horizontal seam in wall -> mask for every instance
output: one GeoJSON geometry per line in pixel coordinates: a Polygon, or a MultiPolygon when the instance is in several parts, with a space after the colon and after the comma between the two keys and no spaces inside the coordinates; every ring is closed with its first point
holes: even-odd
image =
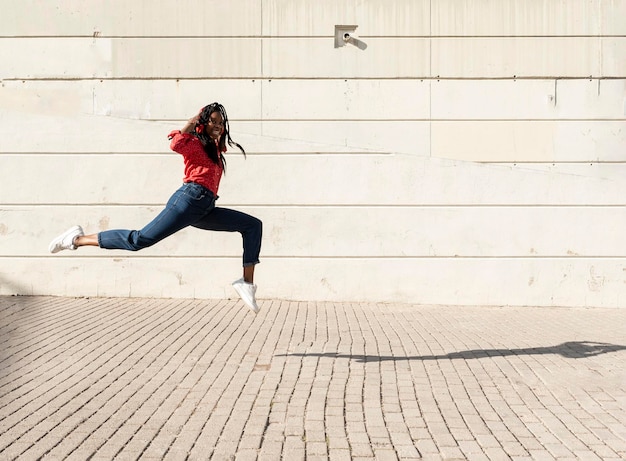
{"type": "MultiPolygon", "coordinates": [[[[401,152],[365,152],[361,151],[355,152],[331,152],[327,151],[313,152],[261,152],[247,151],[248,155],[254,156],[283,157],[291,156],[298,157],[312,156],[319,157],[339,157],[378,156],[382,157],[403,156],[412,156],[416,158],[447,160],[453,162],[458,162],[474,164],[499,165],[551,165],[555,166],[576,165],[619,165],[626,164],[626,160],[581,160],[549,161],[499,160],[466,160],[436,156],[431,156],[401,152]]],[[[145,156],[150,157],[161,157],[165,156],[178,159],[171,151],[155,152],[90,152],[86,151],[74,152],[27,152],[4,152],[0,151],[0,155],[5,157],[10,156],[22,157],[27,156],[83,156],[128,157],[132,156],[139,157],[145,156]]],[[[230,153],[228,158],[233,157],[230,153]]]]}
{"type": "Polygon", "coordinates": [[[626,160],[604,161],[587,160],[575,161],[531,161],[533,160],[526,161],[522,160],[514,161],[497,160],[489,161],[481,161],[475,160],[472,162],[479,163],[483,163],[495,165],[514,165],[518,164],[525,165],[554,165],[552,166],[561,165],[594,165],[598,164],[607,165],[618,165],[626,163],[626,160]]]}
{"type": "MultiPolygon", "coordinates": [[[[350,208],[361,209],[384,208],[406,208],[410,209],[423,208],[439,208],[443,209],[460,208],[626,208],[626,204],[512,204],[475,204],[471,203],[465,204],[401,204],[403,203],[377,204],[252,204],[230,203],[218,203],[219,206],[242,208],[271,208],[275,209],[296,208],[322,209],[331,208],[347,209],[350,208]]],[[[104,207],[134,208],[139,207],[152,208],[165,206],[165,202],[161,203],[142,204],[116,203],[20,203],[0,203],[0,211],[8,211],[6,208],[68,207],[68,208],[87,207],[103,208],[104,207]]]]}
{"type": "MultiPolygon", "coordinates": [[[[50,34],[34,35],[0,35],[0,39],[56,39],[60,40],[67,39],[87,39],[96,41],[106,39],[119,39],[148,40],[154,39],[189,40],[260,40],[304,39],[309,40],[334,40],[334,35],[265,35],[261,34],[239,35],[108,35],[97,32],[97,34],[55,35],[50,34]]],[[[453,34],[445,35],[358,35],[362,39],[389,40],[410,40],[414,39],[423,40],[472,39],[553,39],[581,39],[626,38],[624,34],[555,34],[551,35],[529,34],[514,35],[510,34],[493,34],[457,35],[453,34]]]]}
{"type": "Polygon", "coordinates": [[[365,76],[345,77],[315,77],[307,76],[303,77],[259,76],[253,76],[187,77],[183,76],[171,77],[164,76],[154,77],[118,77],[95,76],[71,77],[23,77],[15,76],[1,79],[6,82],[13,81],[137,81],[165,81],[169,80],[180,81],[198,81],[225,80],[229,81],[244,80],[259,80],[271,82],[273,80],[315,80],[344,81],[411,80],[462,81],[537,80],[622,80],[626,79],[626,75],[615,76],[585,75],[574,76],[552,75],[508,75],[484,77],[480,76],[465,77],[457,76],[436,76],[427,75],[423,76],[375,76],[369,77],[365,76]]]}
{"type": "MultiPolygon", "coordinates": [[[[260,260],[298,259],[307,260],[313,259],[340,260],[464,260],[552,260],[560,259],[565,260],[626,260],[626,255],[604,255],[600,256],[596,255],[505,255],[484,256],[464,255],[443,255],[439,256],[417,255],[365,255],[361,256],[347,255],[266,255],[262,254],[260,260]]],[[[0,259],[47,259],[70,260],[105,259],[115,260],[154,259],[189,259],[193,260],[204,259],[232,259],[241,260],[241,255],[158,255],[142,256],[106,255],[79,256],[69,255],[65,256],[35,255],[1,255],[0,259]]]]}
{"type": "MultiPolygon", "coordinates": [[[[102,156],[109,157],[118,156],[122,157],[135,156],[139,157],[144,156],[166,156],[175,159],[181,158],[170,151],[154,152],[90,152],[83,150],[79,152],[0,152],[1,156],[16,156],[20,157],[31,156],[83,156],[102,156]]],[[[376,156],[387,157],[397,155],[393,152],[380,152],[376,151],[368,152],[322,152],[257,152],[246,150],[247,155],[256,156],[295,156],[299,157],[308,156],[316,156],[321,157],[325,156],[340,157],[367,156],[376,156]]],[[[235,150],[234,152],[226,155],[228,159],[240,154],[235,150]]]]}
{"type": "MultiPolygon", "coordinates": [[[[294,123],[303,122],[309,123],[314,122],[351,123],[376,123],[419,122],[434,123],[449,122],[500,122],[504,123],[519,122],[603,122],[622,122],[626,121],[626,117],[618,117],[586,118],[480,118],[296,118],[276,118],[246,119],[230,120],[231,123],[236,122],[247,122],[261,123],[270,122],[285,123],[290,122],[294,123]]],[[[142,119],[139,121],[162,122],[167,122],[159,119],[142,119]]],[[[247,133],[240,131],[242,133],[247,133]]]]}
{"type": "MultiPolygon", "coordinates": [[[[569,123],[576,123],[580,122],[591,123],[622,122],[626,121],[626,117],[617,116],[613,117],[589,118],[576,118],[571,117],[565,118],[481,118],[477,117],[471,118],[453,117],[447,118],[332,118],[287,118],[229,119],[229,123],[328,123],[392,123],[405,122],[410,123],[414,122],[425,123],[457,123],[461,122],[474,123],[486,122],[511,123],[521,122],[536,123],[550,122],[569,123]]],[[[185,124],[184,120],[176,120],[152,118],[127,118],[116,116],[105,116],[99,115],[105,119],[130,122],[134,123],[141,122],[171,124],[185,124]]],[[[279,139],[296,142],[312,142],[305,139],[290,138],[273,136],[265,136],[239,129],[238,134],[279,139]]],[[[90,114],[83,114],[87,116],[93,116],[90,114]]]]}

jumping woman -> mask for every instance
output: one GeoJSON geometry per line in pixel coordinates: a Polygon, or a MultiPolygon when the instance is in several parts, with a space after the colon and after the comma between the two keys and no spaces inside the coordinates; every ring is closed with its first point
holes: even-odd
{"type": "Polygon", "coordinates": [[[169,135],[171,150],[182,155],[184,162],[184,173],[183,184],[171,197],[162,212],[141,230],[108,230],[95,234],[85,235],[81,226],[74,226],[54,239],[49,246],[49,252],[54,253],[64,250],[74,250],[82,246],[98,246],[105,249],[118,249],[137,251],[153,245],[189,225],[204,230],[239,232],[243,239],[243,277],[232,284],[244,303],[256,314],[260,309],[255,300],[254,268],[259,262],[262,233],[262,223],[259,219],[241,212],[215,206],[220,181],[226,165],[224,154],[227,150],[226,145],[235,146],[246,156],[243,147],[231,139],[227,115],[224,107],[216,102],[204,107],[199,114],[191,118],[181,130],[172,131],[169,135]]]}

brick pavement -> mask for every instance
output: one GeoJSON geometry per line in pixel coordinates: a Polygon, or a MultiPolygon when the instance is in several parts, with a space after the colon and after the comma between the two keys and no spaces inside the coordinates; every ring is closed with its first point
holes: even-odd
{"type": "Polygon", "coordinates": [[[626,460],[626,309],[463,307],[261,301],[262,311],[256,317],[235,300],[102,299],[37,297],[0,297],[0,459],[103,460],[364,460],[626,460]]]}

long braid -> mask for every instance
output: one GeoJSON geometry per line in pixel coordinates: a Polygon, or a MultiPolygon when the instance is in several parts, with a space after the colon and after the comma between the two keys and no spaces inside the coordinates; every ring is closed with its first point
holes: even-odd
{"type": "Polygon", "coordinates": [[[224,156],[217,151],[215,144],[205,132],[205,128],[208,123],[212,113],[217,112],[222,116],[224,131],[219,140],[219,145],[220,151],[224,152],[227,142],[230,147],[236,147],[242,152],[245,158],[246,153],[242,146],[231,138],[229,131],[229,126],[227,114],[225,108],[220,104],[215,102],[204,107],[201,111],[198,123],[194,129],[193,134],[203,143],[205,152],[214,163],[221,164],[224,169],[226,168],[226,162],[224,156]]]}

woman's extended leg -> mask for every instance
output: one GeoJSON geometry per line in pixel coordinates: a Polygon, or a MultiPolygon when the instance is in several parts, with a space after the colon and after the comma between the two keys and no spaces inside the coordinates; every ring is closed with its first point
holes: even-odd
{"type": "Polygon", "coordinates": [[[244,266],[243,271],[243,278],[245,282],[253,284],[254,282],[254,271],[255,265],[250,265],[248,266],[244,266]]]}
{"type": "Polygon", "coordinates": [[[76,237],[74,240],[74,246],[78,247],[83,246],[99,246],[98,239],[98,234],[88,234],[90,235],[85,235],[76,237]]]}
{"type": "Polygon", "coordinates": [[[191,226],[206,230],[230,232],[238,232],[242,235],[243,243],[243,262],[244,272],[243,277],[246,282],[253,283],[254,271],[254,266],[259,263],[262,235],[262,222],[257,218],[239,211],[226,208],[215,207],[212,212],[202,219],[191,226]]]}
{"type": "Polygon", "coordinates": [[[262,222],[258,219],[250,215],[237,211],[225,208],[216,207],[213,211],[204,218],[193,225],[195,227],[206,230],[232,232],[238,232],[242,235],[243,241],[243,278],[233,282],[233,286],[244,302],[253,312],[257,313],[260,309],[257,304],[255,295],[256,291],[256,285],[254,285],[254,271],[255,265],[259,263],[259,258],[262,236],[262,222]]]}
{"type": "Polygon", "coordinates": [[[163,210],[149,223],[140,230],[117,229],[104,231],[96,234],[83,235],[82,228],[75,226],[53,240],[49,249],[53,253],[66,249],[75,249],[81,246],[99,246],[106,249],[122,249],[132,251],[137,251],[153,245],[161,240],[186,227],[193,224],[211,212],[214,206],[215,199],[211,193],[199,185],[192,183],[187,183],[177,190],[171,197],[163,210]]]}

